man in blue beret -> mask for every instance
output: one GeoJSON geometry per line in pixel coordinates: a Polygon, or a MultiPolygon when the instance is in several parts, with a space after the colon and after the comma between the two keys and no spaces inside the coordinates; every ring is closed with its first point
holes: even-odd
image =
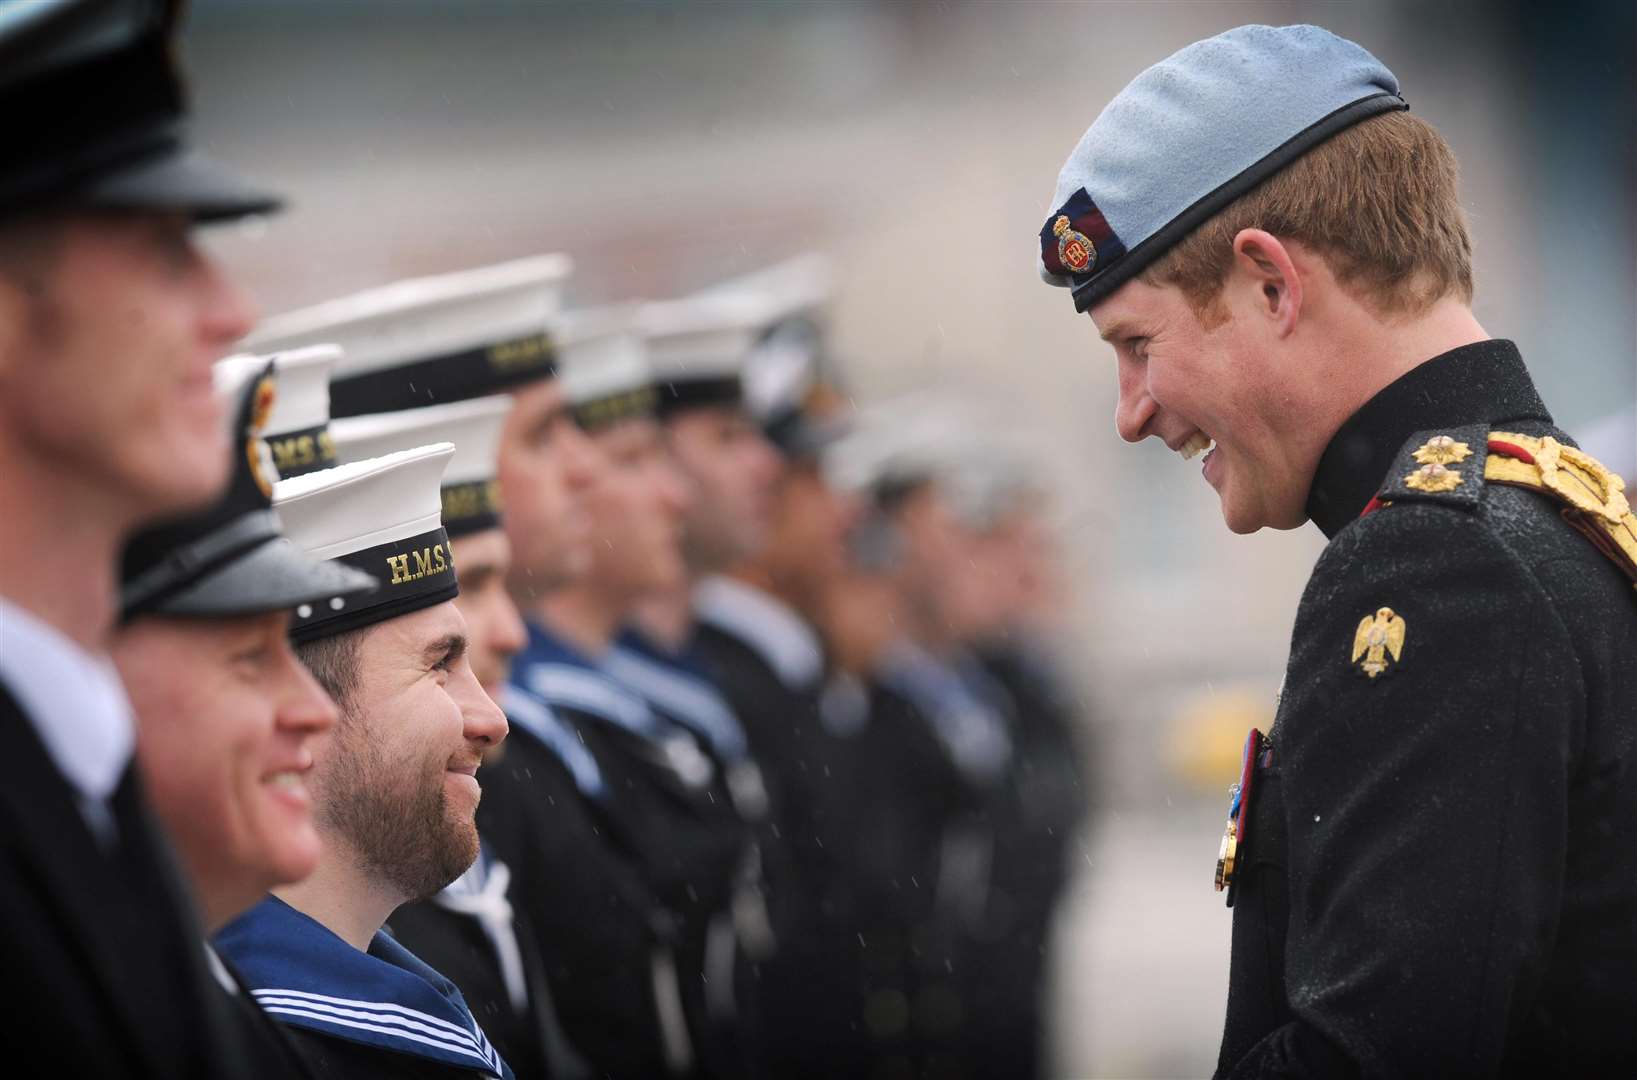
{"type": "Polygon", "coordinates": [[[1269,734],[1250,733],[1216,875],[1234,911],[1233,956],[1218,1076],[1632,1075],[1637,1065],[1637,705],[1637,529],[1619,479],[1577,447],[1551,420],[1514,345],[1491,337],[1473,316],[1470,247],[1449,146],[1408,111],[1394,75],[1364,49],[1318,28],[1245,26],[1190,46],[1141,74],[1102,111],[1065,164],[1039,239],[1042,277],[1067,289],[1115,350],[1120,390],[1116,426],[1128,442],[1156,436],[1187,459],[1198,455],[1233,532],[1317,524],[1329,539],[1298,609],[1281,703],[1269,734]]]}
{"type": "Polygon", "coordinates": [[[241,1075],[228,1031],[212,1013],[213,990],[197,925],[132,765],[134,734],[130,705],[104,650],[118,604],[116,577],[122,541],[139,527],[210,505],[223,493],[231,457],[210,367],[251,326],[254,312],[245,296],[193,240],[194,225],[270,210],[277,201],[187,148],[182,80],[172,60],[178,4],[159,0],[35,0],[0,4],[0,507],[0,752],[10,769],[0,794],[0,970],[15,980],[0,1027],[12,1075],[182,1078],[241,1075]]]}

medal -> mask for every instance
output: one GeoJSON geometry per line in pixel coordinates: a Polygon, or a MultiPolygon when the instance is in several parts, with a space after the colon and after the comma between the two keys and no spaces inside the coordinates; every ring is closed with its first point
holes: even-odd
{"type": "Polygon", "coordinates": [[[1229,788],[1230,803],[1215,872],[1215,888],[1218,892],[1229,890],[1227,905],[1231,907],[1234,899],[1232,890],[1239,851],[1244,842],[1253,780],[1257,761],[1265,745],[1265,738],[1258,729],[1252,728],[1247,737],[1243,751],[1241,777],[1229,788]]]}

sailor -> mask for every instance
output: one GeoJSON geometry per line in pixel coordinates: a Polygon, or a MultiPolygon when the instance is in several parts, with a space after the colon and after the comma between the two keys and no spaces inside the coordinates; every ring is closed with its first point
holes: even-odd
{"type": "Polygon", "coordinates": [[[561,379],[575,416],[606,462],[587,496],[594,545],[584,574],[537,600],[528,612],[529,642],[511,677],[519,696],[542,703],[571,726],[615,791],[612,803],[624,839],[633,845],[656,906],[649,919],[665,931],[654,940],[655,1000],[668,1026],[678,1007],[685,1026],[664,1029],[669,1068],[678,1068],[685,1048],[695,1068],[711,1076],[737,1076],[747,1067],[734,994],[735,954],[731,902],[751,838],[708,748],[708,735],[654,709],[641,693],[623,684],[601,665],[640,600],[655,592],[674,590],[684,579],[679,530],[690,492],[671,462],[653,413],[656,395],[641,336],[628,310],[581,312],[567,328],[561,379]]]}
{"type": "MultiPolygon", "coordinates": [[[[566,1039],[553,1007],[539,945],[525,910],[509,895],[513,870],[485,844],[470,869],[433,897],[401,906],[387,922],[392,936],[456,984],[480,1024],[519,1078],[589,1076],[589,1068],[566,1039]]],[[[455,604],[467,621],[469,662],[486,694],[501,699],[512,657],[526,641],[521,619],[507,589],[511,552],[501,522],[496,470],[501,429],[513,403],[505,394],[445,404],[341,419],[329,427],[333,445],[342,462],[361,460],[428,443],[449,442],[456,450],[442,479],[442,520],[449,536],[460,592],[455,604]]],[[[503,747],[488,762],[492,766],[505,756],[503,747]]]]}
{"type": "Polygon", "coordinates": [[[856,617],[833,631],[839,650],[856,659],[870,689],[870,725],[865,737],[871,766],[859,791],[872,805],[875,827],[861,853],[859,880],[875,901],[865,906],[870,953],[868,1018],[881,1055],[904,1056],[915,1072],[954,1076],[984,1075],[999,1061],[1022,1073],[1032,1060],[1032,1030],[1005,1030],[977,1003],[995,983],[1020,990],[998,951],[981,951],[997,928],[993,868],[998,849],[1008,843],[1014,755],[1015,704],[971,654],[988,590],[975,565],[975,534],[958,511],[955,491],[970,473],[959,447],[970,442],[971,425],[946,424],[933,405],[918,398],[889,401],[865,411],[854,433],[831,452],[838,483],[864,483],[868,512],[851,538],[852,571],[838,596],[838,604],[871,612],[869,647],[862,647],[856,617]]]}
{"type": "Polygon", "coordinates": [[[1328,539],[1296,614],[1286,680],[1270,734],[1251,732],[1215,878],[1234,910],[1228,1004],[1218,1075],[1631,1075],[1637,1063],[1637,738],[1637,527],[1622,482],[1555,426],[1514,344],[1492,338],[1474,317],[1471,246],[1449,145],[1410,111],[1395,76],[1367,50],[1314,26],[1243,26],[1186,47],[1136,77],[1094,120],[1062,169],[1038,243],[1042,276],[1066,290],[1114,349],[1121,385],[1116,427],[1129,442],[1156,436],[1188,458],[1214,444],[1202,467],[1233,532],[1316,524],[1328,539]]]}
{"type": "MultiPolygon", "coordinates": [[[[863,688],[837,667],[819,629],[842,571],[845,535],[854,515],[854,499],[828,483],[820,455],[842,429],[840,401],[826,367],[819,325],[831,284],[823,261],[804,257],[708,290],[698,300],[751,304],[761,311],[751,352],[742,365],[744,404],[779,452],[765,524],[757,524],[754,486],[742,494],[725,488],[706,497],[743,504],[737,521],[722,514],[695,534],[702,574],[693,591],[693,649],[741,722],[769,796],[769,825],[759,834],[776,953],[761,969],[758,1019],[769,1073],[783,1077],[868,1075],[875,1046],[867,1032],[860,978],[863,947],[858,935],[857,846],[868,832],[870,808],[854,787],[867,760],[858,741],[867,717],[863,688]],[[721,562],[708,559],[712,538],[721,562]]],[[[689,466],[702,493],[715,484],[702,463],[689,466]]],[[[691,457],[684,438],[672,440],[679,462],[691,457]]]]}
{"type": "Polygon", "coordinates": [[[134,732],[129,703],[103,650],[117,611],[117,567],[122,540],[141,525],[202,508],[221,495],[227,476],[226,428],[209,369],[254,320],[247,298],[193,241],[193,226],[272,210],[279,201],[190,149],[185,138],[182,78],[172,59],[178,4],[143,0],[60,0],[54,3],[8,4],[0,15],[0,357],[0,706],[0,748],[14,773],[0,792],[0,969],[27,974],[27,992],[12,995],[2,1023],[12,1072],[114,1077],[216,1077],[235,1072],[228,1033],[206,1013],[212,991],[196,924],[131,766],[134,732]]]}
{"type": "MultiPolygon", "coordinates": [[[[226,359],[214,366],[217,389],[235,416],[228,492],[209,510],[147,530],[128,541],[122,560],[122,622],[112,639],[111,654],[130,695],[138,723],[138,759],[156,814],[171,836],[208,934],[253,905],[273,886],[298,882],[314,870],[320,847],[305,786],[314,740],[331,729],[335,706],[293,654],[285,634],[293,607],[338,596],[349,600],[376,590],[378,582],[365,572],[309,558],[283,538],[271,506],[272,468],[258,441],[276,393],[271,361],[249,356],[226,359]]],[[[242,1021],[240,1075],[307,1076],[291,1044],[211,951],[206,960],[227,996],[228,1014],[242,1021]]]]}
{"type": "Polygon", "coordinates": [[[240,972],[264,1010],[289,1027],[299,1050],[318,1076],[512,1076],[454,985],[381,929],[397,906],[432,895],[468,870],[480,850],[474,817],[481,790],[477,777],[483,754],[506,737],[505,716],[484,693],[470,664],[466,622],[452,602],[459,590],[448,535],[442,527],[439,482],[454,447],[433,444],[278,482],[273,501],[288,536],[308,554],[379,575],[380,590],[359,599],[337,595],[296,607],[290,633],[299,657],[337,704],[340,722],[316,750],[309,786],[323,851],[312,874],[298,884],[283,886],[218,932],[216,946],[240,972]]]}

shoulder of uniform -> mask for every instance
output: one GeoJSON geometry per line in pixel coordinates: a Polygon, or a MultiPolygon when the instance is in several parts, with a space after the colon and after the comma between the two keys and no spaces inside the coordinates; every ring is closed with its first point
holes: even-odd
{"type": "Polygon", "coordinates": [[[1377,499],[1380,504],[1407,502],[1429,502],[1474,511],[1483,498],[1489,429],[1487,423],[1459,427],[1418,432],[1402,445],[1380,487],[1377,499]]]}
{"type": "Polygon", "coordinates": [[[1436,504],[1473,512],[1498,487],[1527,489],[1545,497],[1561,519],[1585,537],[1637,583],[1637,522],[1624,492],[1624,480],[1588,454],[1550,434],[1534,435],[1493,429],[1485,423],[1418,433],[1405,442],[1366,513],[1400,504],[1436,504]]]}

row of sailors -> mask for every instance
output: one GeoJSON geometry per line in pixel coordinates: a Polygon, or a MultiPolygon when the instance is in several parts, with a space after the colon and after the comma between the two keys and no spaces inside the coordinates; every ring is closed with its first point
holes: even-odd
{"type": "Polygon", "coordinates": [[[822,264],[803,259],[697,297],[633,309],[560,312],[567,259],[553,256],[402,283],[269,320],[245,354],[218,364],[220,386],[240,401],[236,483],[214,512],[136,539],[126,563],[127,620],[235,614],[231,597],[198,606],[197,593],[243,592],[252,608],[287,602],[297,652],[342,713],[336,730],[303,743],[318,762],[293,796],[311,800],[325,851],[304,881],[274,874],[274,893],[245,911],[242,882],[218,901],[209,888],[222,837],[187,820],[198,804],[174,741],[195,737],[142,670],[125,671],[153,750],[144,755],[159,814],[171,824],[227,968],[290,1034],[305,1068],[319,1076],[1028,1076],[1036,1072],[1049,926],[1084,797],[1067,706],[1024,631],[1047,586],[1026,478],[950,437],[879,424],[848,429],[815,347],[826,288],[822,264]],[[416,742],[369,695],[364,633],[452,606],[462,614],[470,676],[506,716],[466,708],[462,735],[482,788],[470,850],[438,820],[461,816],[448,790],[418,798],[401,773],[416,742]],[[284,535],[338,576],[298,603],[268,580],[290,573],[250,555],[194,580],[249,519],[266,522],[269,499],[284,535]],[[358,595],[361,570],[380,586],[358,595]]]}

